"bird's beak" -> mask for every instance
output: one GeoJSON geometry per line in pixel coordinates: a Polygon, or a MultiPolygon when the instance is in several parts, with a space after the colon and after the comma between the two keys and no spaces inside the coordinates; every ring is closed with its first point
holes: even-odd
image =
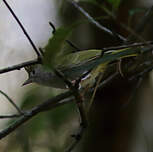
{"type": "Polygon", "coordinates": [[[28,79],[21,85],[24,86],[28,84],[32,83],[32,80],[30,79],[28,79]]]}

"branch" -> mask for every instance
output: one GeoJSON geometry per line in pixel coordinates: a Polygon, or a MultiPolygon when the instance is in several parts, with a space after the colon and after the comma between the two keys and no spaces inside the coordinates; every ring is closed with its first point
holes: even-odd
{"type": "Polygon", "coordinates": [[[12,114],[10,115],[0,115],[0,119],[15,118],[17,118],[22,116],[24,114],[12,114]]]}
{"type": "Polygon", "coordinates": [[[34,50],[38,57],[39,59],[41,57],[39,52],[37,48],[30,37],[22,24],[12,9],[6,1],[7,0],[3,0],[3,1],[8,9],[11,13],[14,18],[19,25],[25,35],[29,41],[34,50]]]}
{"type": "Polygon", "coordinates": [[[135,47],[139,47],[149,45],[153,45],[153,41],[148,41],[144,42],[140,42],[138,43],[139,42],[130,44],[125,44],[117,46],[115,46],[104,48],[102,49],[104,53],[105,52],[111,50],[116,50],[130,48],[135,47]]]}
{"type": "Polygon", "coordinates": [[[118,39],[119,39],[123,41],[127,41],[125,40],[127,39],[122,36],[114,32],[113,32],[107,28],[103,26],[96,21],[95,21],[93,17],[92,17],[81,7],[73,0],[66,0],[70,3],[82,13],[89,21],[90,22],[97,27],[111,36],[116,37],[118,39]]]}
{"type": "Polygon", "coordinates": [[[18,64],[11,66],[10,66],[6,68],[0,69],[0,74],[8,72],[15,70],[19,70],[24,67],[27,66],[36,64],[40,64],[42,62],[38,59],[34,59],[34,60],[29,61],[18,64]]]}
{"type": "Polygon", "coordinates": [[[71,96],[72,96],[72,92],[68,91],[69,92],[66,92],[56,96],[56,97],[50,99],[41,104],[38,105],[30,110],[26,112],[24,112],[24,115],[23,115],[13,123],[6,128],[4,130],[0,131],[0,139],[4,138],[5,137],[15,130],[24,123],[29,120],[33,117],[39,113],[47,110],[48,108],[51,109],[64,104],[68,102],[63,103],[65,102],[60,103],[60,101],[71,96]]]}
{"type": "Polygon", "coordinates": [[[8,100],[13,106],[14,108],[15,106],[15,109],[20,113],[18,114],[23,114],[23,112],[21,110],[15,103],[7,94],[0,90],[0,93],[5,96],[8,100]]]}
{"type": "MultiPolygon", "coordinates": [[[[102,81],[98,87],[98,88],[102,88],[106,86],[106,84],[110,83],[117,75],[118,77],[119,72],[117,70],[116,72],[112,74],[106,79],[102,81]]],[[[91,91],[94,91],[94,88],[92,88],[91,91]]]]}
{"type": "MultiPolygon", "coordinates": [[[[80,49],[69,40],[66,40],[67,44],[68,44],[73,48],[76,50],[73,52],[82,51],[80,49]]],[[[52,34],[55,34],[56,30],[56,28],[52,22],[49,22],[49,24],[52,28],[53,29],[52,34]]]]}

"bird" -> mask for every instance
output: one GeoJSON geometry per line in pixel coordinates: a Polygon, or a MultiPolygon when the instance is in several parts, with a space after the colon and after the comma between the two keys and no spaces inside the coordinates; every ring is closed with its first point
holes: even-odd
{"type": "MultiPolygon", "coordinates": [[[[94,49],[90,49],[92,50],[86,50],[73,53],[70,53],[60,58],[60,60],[55,67],[57,69],[68,79],[72,82],[76,82],[74,81],[79,78],[84,74],[88,73],[84,78],[83,76],[82,81],[88,80],[89,81],[95,81],[96,76],[97,78],[98,73],[94,73],[94,72],[96,68],[93,69],[89,67],[90,68],[84,68],[82,67],[88,64],[88,62],[89,62],[101,56],[101,54],[102,50],[94,49]]],[[[25,69],[28,74],[28,79],[22,84],[25,85],[32,83],[36,83],[40,85],[47,86],[55,88],[65,89],[68,88],[64,81],[58,76],[55,74],[53,70],[47,68],[42,64],[38,64],[34,65],[30,65],[25,67],[25,69]]],[[[105,62],[98,67],[101,67],[101,72],[105,68],[107,64],[105,62]]]]}
{"type": "MultiPolygon", "coordinates": [[[[68,79],[73,83],[74,82],[83,75],[87,73],[88,74],[84,77],[83,77],[81,82],[84,86],[88,84],[94,84],[98,75],[104,73],[109,64],[113,63],[111,62],[113,61],[133,56],[137,56],[137,55],[131,48],[128,48],[124,49],[114,50],[110,50],[107,52],[101,53],[104,51],[100,49],[95,49],[79,51],[74,53],[69,53],[59,58],[61,60],[55,59],[56,63],[57,64],[53,67],[58,70],[68,79]]],[[[25,67],[25,69],[28,74],[28,79],[22,84],[25,85],[32,83],[36,83],[45,86],[53,87],[54,88],[67,89],[68,87],[65,83],[60,77],[55,74],[54,70],[47,68],[43,63],[41,64],[32,65],[25,67]]]]}

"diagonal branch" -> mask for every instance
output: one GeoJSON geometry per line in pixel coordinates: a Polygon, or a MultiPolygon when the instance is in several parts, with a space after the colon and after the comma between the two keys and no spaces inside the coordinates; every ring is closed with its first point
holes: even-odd
{"type": "Polygon", "coordinates": [[[146,41],[144,42],[139,42],[128,44],[124,44],[123,42],[123,45],[116,46],[108,47],[102,49],[103,51],[104,52],[112,50],[117,50],[129,48],[135,47],[139,47],[144,46],[153,45],[153,41],[146,41]]]}
{"type": "Polygon", "coordinates": [[[18,64],[11,66],[1,69],[0,70],[0,74],[12,71],[16,70],[20,70],[22,68],[26,66],[37,64],[38,64],[42,63],[39,61],[41,60],[35,59],[33,60],[32,60],[18,64]]]}
{"type": "Polygon", "coordinates": [[[22,116],[24,114],[12,114],[10,115],[0,115],[0,119],[15,118],[17,118],[22,116]]]}
{"type": "Polygon", "coordinates": [[[38,57],[39,59],[41,57],[39,52],[37,48],[30,37],[27,32],[18,18],[12,9],[6,1],[7,0],[3,0],[3,1],[5,4],[7,8],[8,8],[12,15],[15,19],[17,23],[18,23],[22,30],[25,35],[29,41],[34,50],[38,57]]]}
{"type": "Polygon", "coordinates": [[[97,27],[111,36],[116,37],[118,39],[122,40],[123,42],[126,41],[126,40],[127,39],[122,36],[114,32],[113,32],[109,29],[101,25],[101,24],[94,20],[94,18],[92,17],[81,7],[73,0],[66,0],[69,2],[83,14],[89,21],[90,22],[94,25],[97,26],[97,27]]]}
{"type": "Polygon", "coordinates": [[[13,106],[14,108],[15,106],[15,108],[18,112],[19,114],[23,114],[22,110],[18,107],[12,99],[5,93],[1,90],[0,89],[0,93],[5,96],[8,100],[13,106]]]}
{"type": "MultiPolygon", "coordinates": [[[[68,45],[75,49],[74,53],[75,52],[80,51],[80,49],[69,40],[66,40],[67,44],[70,44],[68,45]]],[[[52,28],[53,32],[52,30],[52,34],[55,34],[56,30],[56,28],[52,22],[49,22],[49,24],[52,28]]]]}

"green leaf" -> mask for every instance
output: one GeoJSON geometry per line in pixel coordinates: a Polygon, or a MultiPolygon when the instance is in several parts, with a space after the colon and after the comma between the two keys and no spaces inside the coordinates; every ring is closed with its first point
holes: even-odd
{"type": "Polygon", "coordinates": [[[43,63],[44,61],[44,65],[48,66],[47,67],[51,68],[55,67],[57,62],[64,56],[64,51],[63,53],[62,49],[64,45],[65,41],[67,38],[71,33],[73,29],[76,25],[75,23],[74,25],[67,27],[61,27],[58,29],[56,31],[52,38],[50,38],[47,45],[44,49],[45,49],[44,58],[43,63]]]}

